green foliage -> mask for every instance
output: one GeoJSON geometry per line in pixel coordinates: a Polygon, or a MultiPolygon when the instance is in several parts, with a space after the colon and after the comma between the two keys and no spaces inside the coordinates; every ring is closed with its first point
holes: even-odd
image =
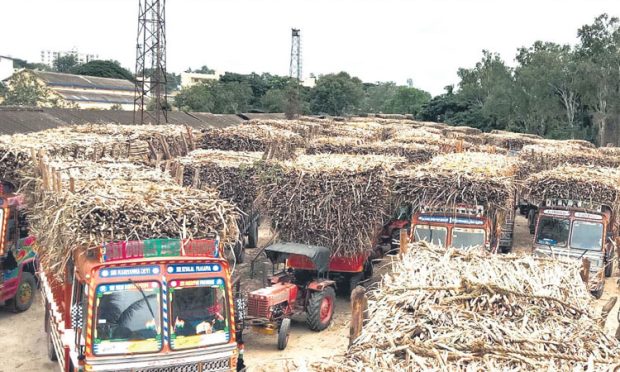
{"type": "Polygon", "coordinates": [[[430,101],[431,97],[430,93],[411,87],[401,86],[396,89],[394,94],[388,99],[385,105],[384,113],[407,114],[417,115],[421,110],[424,104],[430,101]]]}
{"type": "Polygon", "coordinates": [[[53,67],[54,71],[64,73],[68,73],[73,68],[79,65],[79,62],[76,56],[72,55],[67,55],[65,56],[60,56],[56,58],[53,62],[53,67]]]}
{"type": "Polygon", "coordinates": [[[32,70],[49,71],[50,67],[48,65],[40,63],[30,63],[25,60],[19,59],[13,59],[13,68],[18,69],[28,69],[32,70]]]}
{"type": "Polygon", "coordinates": [[[363,86],[361,80],[355,77],[351,77],[347,72],[341,72],[337,74],[330,74],[321,76],[316,80],[316,85],[312,90],[310,94],[310,106],[313,113],[324,113],[332,115],[336,115],[353,114],[358,112],[364,96],[363,86]]]}
{"type": "Polygon", "coordinates": [[[247,85],[251,88],[252,94],[249,104],[255,108],[260,108],[262,99],[269,90],[276,89],[284,89],[287,85],[290,79],[287,77],[272,75],[268,73],[258,74],[254,73],[248,74],[242,74],[226,72],[223,76],[220,77],[220,82],[225,83],[235,83],[247,85]]]}
{"type": "Polygon", "coordinates": [[[198,69],[193,69],[189,68],[184,72],[193,73],[212,74],[216,73],[215,72],[215,70],[209,68],[205,65],[204,65],[198,69]]]}
{"type": "Polygon", "coordinates": [[[246,83],[213,81],[208,83],[198,84],[188,88],[182,88],[175,98],[175,106],[182,110],[189,111],[199,111],[216,113],[221,114],[234,114],[248,111],[250,107],[250,102],[252,98],[252,90],[246,83]]]}
{"type": "Polygon", "coordinates": [[[71,73],[79,75],[91,76],[109,78],[123,79],[131,81],[134,81],[134,77],[132,73],[126,69],[122,67],[118,61],[106,60],[94,60],[87,63],[73,67],[70,71],[71,73]]]}
{"type": "Polygon", "coordinates": [[[35,106],[48,106],[55,107],[59,106],[59,102],[57,98],[52,97],[46,86],[39,82],[33,74],[24,72],[13,75],[8,86],[5,90],[3,94],[4,99],[2,103],[4,105],[35,106]]]}

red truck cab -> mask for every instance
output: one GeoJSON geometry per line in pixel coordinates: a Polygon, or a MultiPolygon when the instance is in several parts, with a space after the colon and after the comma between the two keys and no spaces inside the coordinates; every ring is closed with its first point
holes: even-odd
{"type": "Polygon", "coordinates": [[[440,208],[431,208],[425,207],[413,214],[410,236],[410,241],[427,241],[439,246],[444,247],[466,248],[476,246],[483,246],[487,248],[494,246],[494,241],[492,233],[492,222],[484,213],[484,209],[480,206],[466,206],[465,205],[450,209],[440,208]]]}
{"type": "Polygon", "coordinates": [[[56,275],[44,267],[40,275],[46,307],[45,324],[50,359],[58,361],[62,371],[105,371],[132,370],[165,371],[169,370],[236,371],[238,355],[236,340],[234,309],[228,262],[218,256],[218,239],[189,240],[167,239],[106,243],[98,249],[77,249],[61,274],[56,275]]]}

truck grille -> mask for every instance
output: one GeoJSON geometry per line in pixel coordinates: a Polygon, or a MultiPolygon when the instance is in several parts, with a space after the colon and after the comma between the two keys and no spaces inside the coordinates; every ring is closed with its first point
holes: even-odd
{"type": "Polygon", "coordinates": [[[120,372],[211,372],[230,371],[230,358],[221,358],[219,359],[195,363],[191,363],[173,366],[149,368],[145,368],[117,371],[120,372]]]}
{"type": "Polygon", "coordinates": [[[260,317],[267,318],[269,315],[269,300],[262,300],[258,298],[253,296],[249,296],[248,301],[248,315],[254,317],[260,317]]]}

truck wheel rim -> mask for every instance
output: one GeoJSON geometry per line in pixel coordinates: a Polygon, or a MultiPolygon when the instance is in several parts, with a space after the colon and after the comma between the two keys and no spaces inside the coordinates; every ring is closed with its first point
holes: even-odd
{"type": "Polygon", "coordinates": [[[320,312],[320,314],[321,322],[325,323],[329,321],[331,317],[333,306],[331,297],[324,297],[321,303],[320,312]]]}
{"type": "Polygon", "coordinates": [[[27,283],[23,283],[19,285],[18,299],[20,303],[21,304],[25,304],[29,302],[32,296],[32,290],[29,284],[27,283]]]}

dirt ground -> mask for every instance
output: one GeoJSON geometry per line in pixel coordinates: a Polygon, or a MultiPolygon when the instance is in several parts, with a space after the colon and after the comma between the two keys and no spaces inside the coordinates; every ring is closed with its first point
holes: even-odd
{"type": "MultiPolygon", "coordinates": [[[[324,358],[345,352],[348,342],[348,324],[351,311],[348,297],[338,296],[336,303],[335,318],[330,327],[322,332],[313,332],[306,327],[304,316],[293,317],[291,333],[287,349],[283,351],[277,350],[276,335],[256,334],[250,331],[246,332],[244,338],[246,347],[245,360],[250,371],[278,371],[297,366],[303,366],[304,358],[324,358]]],[[[0,353],[3,357],[0,366],[0,372],[19,371],[49,371],[57,369],[56,364],[48,361],[46,351],[43,327],[43,309],[39,294],[32,308],[24,313],[14,314],[5,309],[0,308],[0,353]]],[[[249,277],[250,267],[249,261],[258,253],[258,249],[247,251],[246,262],[236,268],[237,274],[243,278],[243,290],[247,291],[261,287],[264,268],[263,259],[255,266],[256,274],[253,279],[249,277]]],[[[516,221],[514,252],[518,254],[529,254],[532,238],[527,229],[527,221],[522,217],[518,217],[516,221]]],[[[617,264],[613,276],[607,280],[603,297],[594,303],[600,309],[610,297],[620,294],[616,282],[618,278],[617,264]]],[[[619,323],[617,317],[620,300],[612,311],[606,324],[606,329],[612,337],[619,323]]],[[[379,268],[375,270],[375,281],[387,268],[387,261],[378,264],[379,268]]],[[[261,243],[266,244],[266,231],[261,228],[261,243]]]]}

